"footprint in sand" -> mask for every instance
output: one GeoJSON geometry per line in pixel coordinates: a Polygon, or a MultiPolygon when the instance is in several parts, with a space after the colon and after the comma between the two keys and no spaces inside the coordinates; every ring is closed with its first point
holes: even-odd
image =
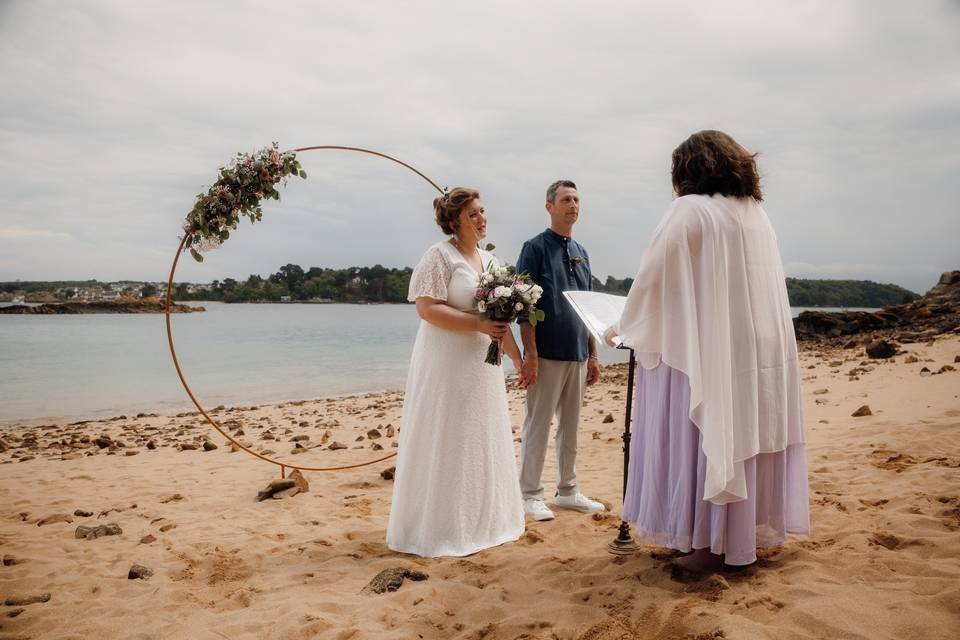
{"type": "Polygon", "coordinates": [[[760,596],[758,597],[749,597],[734,602],[735,607],[740,610],[751,609],[761,609],[771,613],[776,613],[784,608],[785,603],[774,599],[769,596],[760,596]]]}
{"type": "Polygon", "coordinates": [[[919,461],[912,456],[887,449],[874,449],[870,455],[873,459],[872,463],[875,467],[886,470],[891,470],[899,473],[910,467],[916,465],[919,461]]]}
{"type": "Polygon", "coordinates": [[[523,537],[524,541],[528,544],[534,544],[542,542],[545,540],[544,535],[534,529],[530,529],[526,531],[523,537]]]}
{"type": "Polygon", "coordinates": [[[206,572],[206,581],[209,586],[214,586],[226,583],[241,582],[251,577],[253,573],[241,555],[241,549],[226,550],[218,548],[206,555],[201,563],[206,572]]]}
{"type": "Polygon", "coordinates": [[[843,513],[848,513],[848,508],[837,499],[829,496],[823,496],[823,497],[813,500],[813,503],[822,506],[831,506],[843,513]]]}
{"type": "Polygon", "coordinates": [[[621,640],[627,638],[634,640],[652,640],[666,638],[679,638],[701,640],[721,639],[726,637],[722,630],[718,629],[697,633],[690,627],[688,620],[692,610],[700,601],[690,598],[684,599],[674,606],[650,605],[637,616],[632,616],[630,609],[633,599],[629,598],[624,602],[608,609],[608,618],[597,623],[578,636],[578,640],[621,640]]]}
{"type": "Polygon", "coordinates": [[[936,515],[942,519],[945,526],[951,530],[956,530],[960,529],[960,497],[938,496],[934,499],[947,508],[938,511],[936,515]]]}
{"type": "Polygon", "coordinates": [[[880,546],[892,551],[897,551],[909,546],[920,545],[926,544],[921,540],[915,540],[903,538],[887,532],[880,531],[874,533],[868,538],[868,542],[872,545],[876,546],[880,546]]]}
{"type": "Polygon", "coordinates": [[[363,517],[371,515],[372,512],[371,501],[365,498],[353,497],[347,497],[345,500],[344,509],[349,511],[350,515],[343,515],[339,516],[348,518],[353,517],[363,517]]]}
{"type": "Polygon", "coordinates": [[[814,540],[809,539],[805,540],[799,540],[793,543],[796,546],[807,550],[818,551],[835,545],[837,541],[835,538],[824,538],[826,539],[814,540]]]}

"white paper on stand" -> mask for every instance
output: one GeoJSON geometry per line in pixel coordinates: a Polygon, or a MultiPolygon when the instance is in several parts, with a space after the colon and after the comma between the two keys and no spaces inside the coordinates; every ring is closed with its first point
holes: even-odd
{"type": "MultiPolygon", "coordinates": [[[[605,293],[584,291],[567,291],[562,293],[571,305],[598,343],[605,345],[603,334],[606,329],[619,321],[622,315],[627,300],[626,296],[619,296],[605,293]]],[[[620,340],[618,336],[614,341],[619,344],[620,340]]]]}

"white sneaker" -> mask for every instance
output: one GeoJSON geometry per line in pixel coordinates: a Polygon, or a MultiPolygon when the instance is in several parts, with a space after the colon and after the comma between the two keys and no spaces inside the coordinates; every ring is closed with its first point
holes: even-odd
{"type": "Polygon", "coordinates": [[[546,505],[543,499],[524,499],[524,513],[537,521],[546,521],[554,519],[554,514],[546,505]]]}
{"type": "Polygon", "coordinates": [[[560,508],[571,509],[587,513],[600,513],[605,511],[604,505],[588,498],[578,491],[577,493],[567,496],[558,495],[555,499],[555,505],[560,508]]]}

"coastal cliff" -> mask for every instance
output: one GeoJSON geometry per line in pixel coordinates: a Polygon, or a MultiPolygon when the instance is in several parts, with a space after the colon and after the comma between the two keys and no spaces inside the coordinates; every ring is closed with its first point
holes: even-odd
{"type": "Polygon", "coordinates": [[[960,332],[960,269],[943,273],[937,284],[917,300],[904,304],[890,306],[876,312],[857,312],[851,311],[837,312],[805,311],[793,320],[798,340],[830,341],[841,342],[857,335],[869,333],[876,337],[892,339],[902,343],[910,343],[928,340],[942,334],[960,332]]]}

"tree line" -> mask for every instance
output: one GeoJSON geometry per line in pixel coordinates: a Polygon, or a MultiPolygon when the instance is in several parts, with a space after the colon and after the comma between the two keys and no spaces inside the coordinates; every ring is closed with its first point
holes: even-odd
{"type": "Polygon", "coordinates": [[[791,306],[802,307],[857,307],[878,308],[910,302],[920,297],[918,294],[893,284],[882,284],[871,281],[853,280],[819,280],[787,278],[786,283],[791,306]]]}
{"type": "Polygon", "coordinates": [[[266,278],[253,274],[244,282],[229,278],[213,281],[209,290],[189,292],[189,285],[182,283],[175,285],[173,296],[175,300],[210,300],[228,302],[244,302],[315,301],[349,303],[398,303],[407,301],[407,291],[412,273],[412,268],[386,268],[379,264],[372,267],[353,267],[342,269],[332,269],[313,267],[306,270],[296,264],[287,264],[266,278]]]}
{"type": "MultiPolygon", "coordinates": [[[[313,301],[349,303],[402,303],[407,301],[407,292],[412,268],[387,268],[380,265],[334,269],[312,267],[306,270],[296,264],[287,264],[265,278],[253,273],[244,282],[233,279],[216,280],[206,289],[185,283],[175,283],[173,294],[174,300],[207,300],[229,302],[278,302],[286,300],[302,302],[313,301]]],[[[912,301],[920,296],[897,285],[857,280],[821,280],[786,278],[786,285],[791,307],[865,307],[878,308],[912,301]]],[[[0,282],[0,293],[26,292],[30,293],[59,291],[62,298],[70,299],[69,292],[78,289],[106,285],[95,280],[82,281],[36,281],[0,282]]],[[[632,278],[617,279],[609,275],[604,282],[594,276],[592,282],[595,291],[626,295],[633,282],[632,278]]],[[[125,281],[124,294],[145,296],[164,295],[154,285],[125,281]]]]}

